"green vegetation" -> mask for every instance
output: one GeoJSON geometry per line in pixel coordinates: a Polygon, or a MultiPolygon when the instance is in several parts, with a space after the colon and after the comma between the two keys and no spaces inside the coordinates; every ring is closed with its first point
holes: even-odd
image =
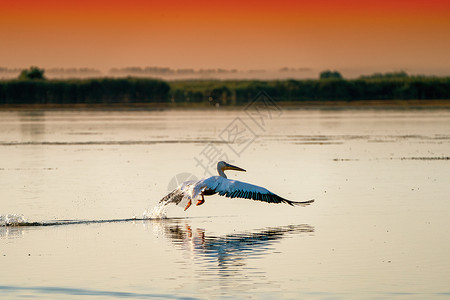
{"type": "Polygon", "coordinates": [[[343,76],[337,71],[332,71],[328,70],[320,73],[319,78],[322,79],[343,79],[343,76]]]}
{"type": "Polygon", "coordinates": [[[170,88],[167,83],[159,80],[131,78],[117,79],[103,78],[101,79],[71,80],[30,80],[32,79],[0,81],[0,104],[8,104],[13,105],[20,104],[110,104],[117,103],[124,104],[150,102],[165,102],[169,99],[168,95],[170,88]]]}
{"type": "Polygon", "coordinates": [[[450,77],[439,78],[425,77],[409,77],[407,78],[384,78],[348,80],[340,79],[300,80],[252,81],[175,81],[169,83],[171,87],[170,95],[173,102],[192,102],[217,103],[228,105],[248,103],[261,91],[264,91],[276,101],[288,101],[292,102],[311,101],[346,101],[369,100],[417,100],[450,99],[450,77]]]}
{"type": "Polygon", "coordinates": [[[21,72],[18,79],[21,80],[29,80],[39,79],[41,80],[45,79],[44,74],[45,71],[43,69],[39,69],[38,67],[31,66],[29,70],[26,69],[21,72]]]}
{"type": "Polygon", "coordinates": [[[384,101],[395,100],[421,100],[450,99],[450,77],[426,77],[410,76],[403,72],[370,75],[351,80],[343,79],[341,74],[336,71],[325,71],[320,74],[320,79],[300,80],[188,80],[167,82],[160,80],[129,77],[115,79],[109,78],[58,80],[44,80],[44,71],[33,66],[28,70],[24,70],[18,79],[0,81],[0,105],[47,104],[122,104],[145,103],[199,103],[203,105],[239,105],[245,104],[252,100],[260,91],[264,91],[276,101],[303,102],[340,101],[380,100],[384,101]]]}

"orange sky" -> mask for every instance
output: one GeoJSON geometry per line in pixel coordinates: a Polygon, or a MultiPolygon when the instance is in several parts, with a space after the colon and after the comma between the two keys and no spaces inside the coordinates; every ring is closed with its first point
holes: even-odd
{"type": "Polygon", "coordinates": [[[138,66],[155,66],[177,68],[200,68],[277,69],[283,67],[309,67],[318,72],[328,68],[340,70],[344,75],[358,72],[367,74],[377,71],[405,70],[411,73],[450,75],[450,1],[434,0],[386,1],[327,0],[215,1],[205,1],[83,0],[0,0],[0,67],[25,67],[36,65],[44,68],[59,67],[91,67],[106,71],[113,67],[138,66]]]}

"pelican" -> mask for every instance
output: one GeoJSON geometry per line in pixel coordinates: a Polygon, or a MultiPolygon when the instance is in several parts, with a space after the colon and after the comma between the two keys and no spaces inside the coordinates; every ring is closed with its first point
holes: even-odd
{"type": "Polygon", "coordinates": [[[192,202],[198,199],[197,206],[202,205],[205,201],[204,196],[208,196],[216,194],[231,198],[241,198],[261,201],[269,203],[285,203],[294,206],[305,206],[314,202],[314,200],[310,200],[301,202],[293,201],[286,199],[275,194],[263,187],[235,180],[228,179],[224,171],[229,170],[241,171],[246,172],[246,170],[220,160],[217,165],[217,170],[220,176],[213,176],[196,181],[185,181],[173,191],[159,201],[166,204],[173,203],[178,204],[182,203],[187,203],[184,209],[185,211],[191,206],[192,202]]]}

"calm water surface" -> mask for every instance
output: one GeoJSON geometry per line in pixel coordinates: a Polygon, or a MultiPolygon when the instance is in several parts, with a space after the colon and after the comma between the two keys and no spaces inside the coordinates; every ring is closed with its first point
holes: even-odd
{"type": "Polygon", "coordinates": [[[450,298],[450,111],[370,111],[284,110],[258,118],[251,118],[243,110],[229,111],[207,111],[69,112],[64,111],[0,112],[0,223],[4,224],[16,214],[37,226],[0,226],[0,297],[16,299],[127,298],[212,298],[361,299],[384,298],[416,299],[450,298]],[[193,206],[185,212],[179,207],[169,207],[164,220],[142,220],[145,211],[150,211],[176,183],[191,175],[199,178],[215,172],[215,162],[223,158],[245,169],[246,173],[228,171],[229,177],[264,186],[286,198],[300,201],[314,198],[316,202],[308,207],[292,207],[216,196],[208,197],[202,206],[193,206]]]}

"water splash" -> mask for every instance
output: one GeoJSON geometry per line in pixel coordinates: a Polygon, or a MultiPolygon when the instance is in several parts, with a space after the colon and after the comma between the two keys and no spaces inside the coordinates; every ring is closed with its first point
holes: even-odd
{"type": "Polygon", "coordinates": [[[159,202],[152,210],[148,209],[149,210],[144,211],[143,215],[143,219],[165,219],[167,218],[167,214],[168,204],[170,203],[164,202],[159,202]]]}
{"type": "MultiPolygon", "coordinates": [[[[189,195],[185,195],[184,191],[180,188],[177,188],[161,199],[151,211],[149,210],[144,211],[143,216],[144,219],[167,219],[167,212],[169,204],[174,204],[179,206],[181,205],[185,206],[190,199],[189,195]]],[[[183,186],[190,183],[191,182],[183,182],[183,186]]]]}
{"type": "Polygon", "coordinates": [[[0,226],[18,226],[27,222],[23,215],[13,214],[7,214],[5,215],[0,215],[0,226]]]}

